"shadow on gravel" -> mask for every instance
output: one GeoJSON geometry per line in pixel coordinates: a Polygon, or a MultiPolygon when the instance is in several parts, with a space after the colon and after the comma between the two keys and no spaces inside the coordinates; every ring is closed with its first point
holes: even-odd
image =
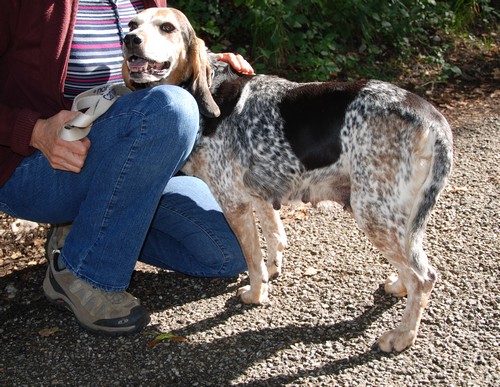
{"type": "Polygon", "coordinates": [[[33,303],[43,303],[45,300],[42,289],[43,280],[46,270],[46,265],[37,265],[18,271],[6,276],[0,277],[0,306],[2,313],[0,313],[0,327],[9,320],[23,315],[25,311],[33,309],[33,303]]]}
{"type": "MultiPolygon", "coordinates": [[[[271,358],[279,351],[289,349],[295,344],[322,344],[328,341],[350,340],[363,335],[365,330],[387,310],[396,304],[399,300],[386,294],[382,284],[374,294],[374,304],[353,320],[347,320],[328,325],[312,327],[308,326],[291,326],[275,328],[266,328],[255,331],[246,331],[227,338],[217,340],[209,346],[203,346],[203,350],[216,351],[220,357],[228,356],[227,353],[233,353],[240,349],[245,348],[244,356],[240,357],[236,362],[232,359],[221,360],[220,364],[232,363],[234,376],[242,375],[251,365],[260,361],[271,358]]],[[[275,386],[288,384],[305,377],[338,374],[347,369],[352,369],[382,357],[397,356],[397,354],[387,354],[373,349],[366,352],[340,359],[318,368],[298,370],[295,374],[288,373],[263,379],[251,383],[252,386],[275,386]]],[[[232,299],[228,301],[227,309],[217,316],[192,325],[178,331],[177,334],[186,335],[193,334],[221,324],[237,312],[231,308],[236,301],[232,299]]],[[[216,368],[211,370],[214,375],[228,371],[216,368]]],[[[245,308],[252,308],[260,306],[245,306],[245,308]]],[[[248,383],[236,385],[248,386],[248,383]]]]}
{"type": "MultiPolygon", "coordinates": [[[[366,329],[384,313],[398,302],[396,298],[386,295],[382,285],[374,294],[374,303],[356,318],[335,323],[313,326],[309,325],[259,328],[251,322],[247,325],[251,329],[235,330],[233,334],[207,342],[187,342],[182,345],[183,356],[177,357],[175,367],[180,370],[193,370],[193,363],[205,366],[203,374],[195,376],[202,385],[214,385],[221,382],[221,376],[227,381],[237,379],[256,363],[272,358],[282,351],[293,350],[294,345],[322,344],[328,341],[335,346],[338,341],[347,342],[364,334],[366,329]]],[[[42,285],[46,267],[40,265],[19,271],[0,279],[0,289],[4,289],[10,284],[19,290],[10,300],[3,292],[0,302],[3,312],[0,316],[0,326],[6,327],[1,335],[15,339],[31,337],[37,328],[33,321],[42,321],[47,318],[60,318],[44,299],[42,285]]],[[[140,271],[135,273],[131,291],[153,311],[167,310],[175,306],[187,304],[194,301],[233,292],[242,284],[233,280],[212,280],[193,278],[170,272],[149,273],[140,271]]],[[[277,375],[262,375],[262,379],[254,381],[251,385],[280,385],[293,382],[303,377],[338,374],[389,355],[374,351],[354,354],[314,368],[306,369],[299,367],[293,372],[287,371],[277,375]]],[[[171,331],[177,335],[188,336],[207,331],[220,326],[231,325],[230,319],[234,316],[247,312],[257,306],[242,306],[237,296],[229,299],[219,313],[212,317],[196,320],[180,329],[171,331]]],[[[140,371],[141,358],[155,358],[162,359],[174,349],[172,344],[152,350],[145,347],[135,355],[137,366],[129,365],[127,372],[135,373],[140,371]]],[[[63,324],[70,324],[59,331],[62,341],[68,343],[66,348],[59,346],[58,351],[70,353],[75,350],[68,344],[75,341],[73,335],[81,329],[71,325],[75,321],[69,314],[61,315],[63,324]]],[[[116,350],[125,343],[102,338],[88,338],[98,353],[105,353],[112,348],[116,350]]],[[[33,351],[40,344],[35,337],[26,340],[26,345],[33,345],[33,351]]],[[[166,379],[175,384],[180,382],[174,377],[165,375],[166,379]]],[[[5,369],[11,368],[10,361],[6,359],[5,369]]],[[[49,352],[50,345],[48,340],[44,346],[49,352]]],[[[150,326],[148,330],[155,330],[155,326],[150,326]]],[[[91,371],[83,369],[85,374],[91,371]]]]}
{"type": "MultiPolygon", "coordinates": [[[[342,321],[331,324],[314,326],[307,325],[303,326],[290,325],[285,327],[269,328],[260,328],[236,333],[228,337],[217,339],[210,343],[189,344],[190,359],[186,363],[195,359],[203,359],[209,352],[212,359],[217,359],[204,374],[204,382],[210,385],[220,379],[220,375],[228,374],[228,364],[233,378],[235,379],[244,374],[246,370],[256,363],[272,358],[280,351],[290,349],[297,344],[322,344],[326,342],[349,341],[365,334],[365,330],[385,312],[399,302],[397,298],[387,295],[382,285],[373,293],[374,299],[373,305],[369,307],[355,319],[342,321]]],[[[288,373],[275,376],[265,376],[261,381],[254,381],[249,385],[256,386],[262,385],[271,386],[288,384],[305,377],[338,374],[347,369],[352,369],[385,357],[397,356],[397,354],[387,354],[374,349],[337,360],[317,368],[309,369],[300,369],[295,373],[288,373]]],[[[190,336],[223,325],[235,315],[242,314],[249,309],[267,307],[246,305],[242,307],[239,300],[236,296],[227,301],[225,309],[215,316],[193,323],[173,332],[181,336],[190,336]]],[[[214,293],[210,292],[209,297],[214,296],[220,289],[214,293]]],[[[248,383],[235,385],[248,386],[248,383]]],[[[236,283],[235,289],[242,284],[236,283]]],[[[193,300],[187,296],[186,301],[193,300]]],[[[181,369],[184,365],[177,363],[181,369]]]]}

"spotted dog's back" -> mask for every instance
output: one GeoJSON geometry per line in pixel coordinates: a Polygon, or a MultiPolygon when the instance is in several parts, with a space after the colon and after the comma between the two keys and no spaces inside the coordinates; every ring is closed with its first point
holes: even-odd
{"type": "Polygon", "coordinates": [[[413,166],[411,157],[420,153],[419,143],[430,144],[429,136],[436,136],[437,155],[443,159],[436,165],[443,168],[435,173],[438,180],[441,175],[442,187],[451,169],[451,131],[444,117],[426,101],[415,95],[390,84],[378,81],[315,83],[301,84],[271,76],[248,77],[234,74],[226,64],[218,64],[213,87],[214,98],[221,109],[222,115],[215,119],[202,118],[202,127],[205,137],[200,143],[205,147],[213,147],[211,154],[220,153],[218,141],[224,142],[222,149],[233,149],[230,153],[221,157],[236,157],[244,173],[244,182],[250,193],[259,195],[279,208],[280,202],[300,200],[314,203],[333,198],[350,206],[346,190],[350,187],[352,173],[364,183],[381,176],[381,182],[398,179],[395,168],[400,167],[403,180],[408,179],[413,166]]]}
{"type": "Polygon", "coordinates": [[[270,204],[278,210],[282,202],[294,200],[316,203],[323,200],[335,200],[350,211],[360,227],[379,250],[398,270],[398,276],[390,276],[386,282],[386,291],[399,296],[408,295],[408,302],[401,326],[381,336],[378,343],[383,351],[402,350],[414,342],[423,310],[436,280],[436,274],[422,248],[424,229],[431,211],[451,172],[452,156],[451,130],[443,116],[425,100],[393,85],[379,81],[315,83],[300,84],[272,76],[249,77],[236,75],[224,65],[215,64],[212,93],[221,111],[221,116],[214,119],[202,118],[204,134],[189,166],[190,170],[208,182],[224,209],[227,217],[241,242],[249,263],[250,285],[240,290],[243,301],[251,303],[267,302],[267,276],[250,212],[255,209],[263,224],[271,258],[267,268],[272,276],[280,273],[281,255],[286,245],[286,238],[279,217],[271,211],[270,204]]]}

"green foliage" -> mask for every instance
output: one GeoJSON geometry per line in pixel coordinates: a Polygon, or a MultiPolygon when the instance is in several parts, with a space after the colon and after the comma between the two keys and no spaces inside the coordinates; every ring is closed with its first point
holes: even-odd
{"type": "Polygon", "coordinates": [[[470,27],[474,27],[475,23],[488,24],[498,18],[498,8],[496,11],[489,0],[457,0],[453,2],[452,8],[455,18],[452,28],[458,33],[462,32],[470,27]]]}
{"type": "Polygon", "coordinates": [[[291,0],[178,0],[169,2],[169,6],[175,6],[187,14],[200,36],[204,38],[213,51],[233,51],[240,52],[251,61],[257,72],[282,74],[296,80],[325,80],[331,78],[361,77],[394,78],[399,66],[410,58],[419,57],[424,61],[441,66],[443,79],[458,74],[460,70],[446,64],[443,58],[447,47],[442,37],[451,33],[461,33],[480,24],[494,23],[498,18],[498,14],[490,5],[490,0],[460,0],[448,1],[426,0],[311,0],[307,1],[291,0]],[[391,69],[386,65],[391,62],[391,69]]]}

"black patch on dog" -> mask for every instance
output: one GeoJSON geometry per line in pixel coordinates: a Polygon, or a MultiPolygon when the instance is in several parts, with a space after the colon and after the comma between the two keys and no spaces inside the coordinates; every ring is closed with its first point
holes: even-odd
{"type": "Polygon", "coordinates": [[[340,131],[344,124],[347,108],[365,85],[365,80],[353,83],[340,83],[334,82],[309,84],[295,88],[287,92],[279,105],[285,124],[285,134],[294,152],[308,170],[325,167],[333,164],[339,157],[341,153],[340,131]]]}
{"type": "Polygon", "coordinates": [[[221,113],[219,117],[215,118],[208,118],[204,117],[202,134],[205,136],[210,136],[214,134],[221,121],[232,113],[240,97],[241,92],[245,85],[253,76],[237,73],[228,63],[217,61],[212,54],[209,58],[212,74],[212,84],[210,88],[215,102],[219,107],[221,113]]]}
{"type": "Polygon", "coordinates": [[[225,80],[219,84],[212,95],[221,112],[220,116],[216,118],[206,118],[205,116],[202,135],[206,136],[210,136],[214,134],[220,122],[232,113],[240,97],[243,88],[250,78],[249,76],[243,76],[230,80],[225,80]]]}

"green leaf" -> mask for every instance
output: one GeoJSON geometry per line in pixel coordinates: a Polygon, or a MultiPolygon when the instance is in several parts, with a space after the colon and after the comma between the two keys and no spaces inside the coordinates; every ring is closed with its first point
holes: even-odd
{"type": "Polygon", "coordinates": [[[182,336],[178,336],[170,333],[164,333],[157,335],[154,339],[149,342],[148,341],[147,347],[152,348],[159,344],[160,343],[165,340],[169,340],[173,342],[183,342],[187,341],[187,338],[182,336]]]}

